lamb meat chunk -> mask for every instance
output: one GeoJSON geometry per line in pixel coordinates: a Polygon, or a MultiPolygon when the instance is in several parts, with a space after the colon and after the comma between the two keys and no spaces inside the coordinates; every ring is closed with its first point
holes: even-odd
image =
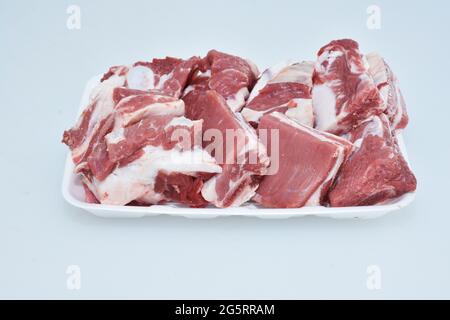
{"type": "Polygon", "coordinates": [[[254,85],[259,74],[257,67],[251,61],[232,55],[220,52],[216,50],[211,50],[199,65],[197,72],[193,76],[191,81],[185,91],[183,97],[188,95],[194,96],[201,92],[208,90],[214,90],[225,99],[227,104],[233,112],[239,112],[245,104],[247,98],[254,85]]]}
{"type": "Polygon", "coordinates": [[[276,208],[297,208],[305,206],[316,206],[322,203],[341,165],[345,160],[352,147],[351,143],[342,138],[326,133],[321,132],[301,124],[278,112],[273,112],[262,117],[257,131],[260,135],[265,131],[278,131],[278,141],[272,141],[272,135],[267,133],[266,147],[272,161],[269,171],[262,180],[253,200],[265,207],[276,208]]]}
{"type": "Polygon", "coordinates": [[[404,129],[407,125],[409,120],[404,99],[399,86],[399,81],[389,66],[383,58],[376,53],[372,53],[365,56],[369,64],[369,72],[378,88],[383,101],[386,107],[385,112],[389,119],[393,130],[397,130],[404,129]]]}
{"type": "Polygon", "coordinates": [[[180,97],[188,82],[191,76],[196,72],[201,61],[199,57],[192,57],[188,60],[184,60],[170,57],[163,59],[154,59],[150,62],[137,62],[128,70],[126,78],[127,82],[126,86],[131,89],[150,91],[178,98],[180,97]]]}
{"type": "Polygon", "coordinates": [[[195,99],[191,99],[186,105],[186,117],[195,120],[203,120],[203,145],[222,167],[222,172],[214,176],[205,183],[202,189],[202,195],[208,201],[218,207],[238,206],[249,200],[253,196],[258,185],[259,177],[265,173],[270,161],[267,156],[265,147],[260,143],[253,128],[246,123],[240,114],[236,114],[230,109],[225,100],[219,93],[213,90],[209,90],[197,94],[195,99]]]}
{"type": "Polygon", "coordinates": [[[389,121],[385,114],[375,116],[363,123],[348,134],[349,140],[354,143],[355,149],[349,158],[344,164],[329,195],[329,201],[332,207],[359,206],[381,204],[407,193],[415,190],[417,184],[416,179],[399,149],[396,139],[392,134],[389,121]]]}
{"type": "Polygon", "coordinates": [[[360,52],[358,43],[352,40],[346,39],[333,41],[319,50],[314,72],[312,97],[316,123],[316,129],[336,134],[344,134],[371,116],[383,113],[386,107],[383,102],[377,87],[368,71],[367,61],[360,52]]]}
{"type": "Polygon", "coordinates": [[[265,114],[276,111],[284,113],[290,117],[301,123],[312,127],[314,124],[314,120],[311,91],[312,89],[312,79],[314,68],[314,62],[302,62],[300,63],[286,62],[277,65],[264,71],[252,91],[242,112],[242,114],[247,121],[256,127],[261,117],[265,114]]]}

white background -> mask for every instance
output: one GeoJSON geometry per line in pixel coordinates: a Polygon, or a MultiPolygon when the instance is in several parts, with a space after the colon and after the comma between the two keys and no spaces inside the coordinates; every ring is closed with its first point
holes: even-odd
{"type": "Polygon", "coordinates": [[[450,211],[447,204],[450,174],[449,129],[449,7],[446,1],[339,1],[79,1],[0,1],[0,78],[1,120],[0,177],[1,181],[0,240],[0,298],[385,298],[450,298],[450,211]],[[415,202],[408,208],[376,220],[335,220],[310,218],[270,221],[247,218],[224,218],[209,220],[190,220],[183,218],[161,217],[132,220],[102,220],[65,204],[60,192],[66,147],[60,143],[62,132],[73,124],[83,87],[90,77],[105,71],[109,66],[170,55],[186,58],[193,55],[204,55],[211,47],[250,58],[263,68],[287,58],[313,59],[316,51],[331,39],[350,37],[358,40],[364,53],[376,50],[385,56],[400,79],[408,105],[411,122],[405,133],[410,159],[418,179],[418,194],[415,202]],[[367,7],[376,3],[382,10],[381,30],[370,30],[366,27],[367,7]],[[81,289],[73,291],[66,288],[66,267],[77,264],[81,269],[81,289]],[[71,3],[81,7],[81,30],[70,30],[66,28],[67,8],[71,3]],[[366,268],[375,264],[381,268],[381,290],[368,290],[366,268]]]}

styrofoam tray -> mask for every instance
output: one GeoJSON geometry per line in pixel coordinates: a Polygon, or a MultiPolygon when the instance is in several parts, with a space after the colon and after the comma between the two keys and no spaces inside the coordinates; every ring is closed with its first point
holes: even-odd
{"type": "MultiPolygon", "coordinates": [[[[63,196],[68,203],[74,206],[85,210],[98,216],[110,218],[134,218],[146,216],[154,216],[163,214],[177,216],[182,216],[192,218],[212,218],[222,216],[246,216],[271,219],[276,219],[306,216],[315,216],[335,218],[376,218],[409,205],[414,200],[415,192],[406,194],[394,200],[388,204],[373,206],[330,208],[324,207],[308,207],[289,209],[272,209],[264,208],[252,203],[239,207],[222,209],[218,208],[191,208],[171,203],[162,205],[155,205],[147,207],[137,206],[116,206],[86,203],[84,200],[84,190],[79,177],[73,173],[74,166],[69,152],[66,161],[62,189],[63,196]]],[[[100,76],[96,76],[89,81],[86,86],[81,101],[79,113],[80,114],[89,101],[89,95],[94,86],[100,81],[100,76]]],[[[406,151],[402,136],[398,136],[400,149],[407,160],[406,151]]]]}

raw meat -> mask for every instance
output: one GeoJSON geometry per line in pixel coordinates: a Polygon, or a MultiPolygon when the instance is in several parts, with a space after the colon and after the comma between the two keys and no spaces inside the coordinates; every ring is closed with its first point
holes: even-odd
{"type": "Polygon", "coordinates": [[[201,195],[201,190],[204,184],[204,180],[209,178],[214,174],[203,174],[196,176],[183,175],[175,173],[167,173],[160,171],[157,176],[155,182],[155,192],[163,195],[165,199],[179,203],[185,204],[191,207],[205,207],[208,203],[201,195]]]}
{"type": "MultiPolygon", "coordinates": [[[[185,178],[183,169],[179,171],[163,173],[156,170],[159,191],[163,185],[168,188],[158,193],[151,189],[155,184],[147,186],[145,194],[133,199],[115,194],[114,186],[110,181],[117,172],[128,172],[129,166],[140,166],[140,162],[149,165],[144,159],[153,156],[148,154],[147,146],[155,146],[169,152],[179,145],[168,138],[179,129],[184,128],[193,137],[194,127],[201,133],[201,122],[193,122],[183,117],[184,113],[184,102],[178,99],[190,78],[196,72],[201,58],[192,57],[189,61],[173,58],[155,59],[151,62],[138,62],[130,66],[116,66],[109,69],[92,93],[89,104],[84,111],[75,127],[64,133],[63,142],[70,147],[75,165],[75,172],[81,174],[86,190],[86,201],[114,204],[128,204],[128,200],[149,204],[169,199],[173,196],[183,203],[194,206],[204,205],[205,201],[201,199],[200,193],[194,196],[192,190],[185,192],[183,188],[202,185],[201,179],[197,181],[196,175],[202,176],[202,169],[198,173],[187,171],[190,176],[185,178]],[[180,183],[169,188],[168,183],[179,179],[180,183]],[[179,191],[178,195],[173,190],[179,191]]],[[[196,151],[182,150],[183,152],[206,153],[197,144],[196,151]]],[[[210,173],[210,159],[206,157],[205,172],[210,173]]],[[[130,194],[140,194],[137,190],[130,190],[130,194]]],[[[217,165],[214,173],[222,171],[217,165]]],[[[147,169],[155,169],[154,166],[147,169]]]]}
{"type": "Polygon", "coordinates": [[[312,127],[314,124],[313,110],[311,92],[312,88],[312,79],[314,68],[314,62],[309,62],[293,63],[287,62],[275,66],[264,71],[252,91],[242,112],[243,117],[251,124],[256,127],[259,120],[264,114],[275,111],[282,112],[301,123],[312,127]]]}
{"type": "Polygon", "coordinates": [[[345,39],[331,42],[319,50],[315,70],[313,81],[314,85],[312,93],[316,124],[316,129],[326,131],[337,134],[342,134],[347,132],[372,115],[377,115],[382,113],[386,107],[372,78],[368,72],[367,62],[360,53],[358,43],[352,40],[345,39]]]}
{"type": "MultiPolygon", "coordinates": [[[[184,115],[184,106],[183,101],[171,97],[152,94],[145,94],[126,97],[119,102],[115,108],[114,119],[114,126],[110,133],[105,135],[108,159],[114,163],[124,160],[146,145],[159,145],[170,139],[165,139],[168,133],[164,129],[169,122],[173,121],[175,117],[180,117],[184,115]]],[[[96,176],[100,181],[104,178],[96,176]]]]}
{"type": "Polygon", "coordinates": [[[154,204],[167,200],[174,200],[195,207],[204,206],[207,202],[200,196],[200,190],[203,185],[204,174],[221,172],[221,168],[215,162],[201,147],[201,133],[202,121],[192,121],[184,117],[184,106],[183,101],[172,97],[149,94],[141,94],[123,98],[115,108],[113,130],[104,136],[101,152],[95,153],[95,167],[88,161],[90,173],[84,173],[85,183],[102,204],[124,205],[133,201],[143,204],[154,204]]]}
{"type": "Polygon", "coordinates": [[[223,53],[212,49],[203,60],[203,62],[199,68],[199,73],[190,84],[185,91],[184,96],[194,90],[214,90],[224,98],[231,110],[236,112],[241,110],[245,103],[245,101],[254,85],[259,74],[257,67],[251,61],[243,59],[239,57],[223,53]]]}
{"type": "MultiPolygon", "coordinates": [[[[167,150],[160,146],[150,146],[143,147],[143,151],[140,157],[132,162],[122,167],[118,167],[101,182],[94,177],[91,181],[85,177],[84,181],[102,204],[117,205],[125,205],[135,200],[147,204],[155,204],[160,202],[166,200],[165,188],[158,187],[155,191],[158,174],[163,173],[173,178],[173,174],[181,174],[177,177],[183,180],[185,175],[195,177],[199,173],[217,173],[221,172],[221,168],[216,163],[214,159],[206,152],[198,146],[188,150],[182,150],[175,148],[167,150]]],[[[196,187],[195,181],[191,181],[193,186],[196,187]]],[[[190,188],[186,187],[182,192],[190,188]]],[[[200,205],[205,202],[201,201],[200,205]]],[[[157,184],[161,184],[160,180],[157,184]]]]}
{"type": "Polygon", "coordinates": [[[114,110],[115,102],[113,98],[114,89],[123,86],[125,82],[125,75],[127,71],[127,67],[112,67],[102,80],[93,90],[90,97],[90,102],[83,112],[75,126],[71,129],[64,132],[63,141],[72,150],[72,158],[75,164],[82,167],[86,165],[87,158],[92,152],[101,136],[106,133],[103,131],[108,131],[112,125],[110,117],[114,110]]]}
{"type": "Polygon", "coordinates": [[[135,89],[131,89],[124,87],[118,87],[114,89],[113,94],[113,100],[115,104],[115,105],[125,98],[134,95],[144,95],[150,93],[147,91],[139,90],[135,89]]]}
{"type": "Polygon", "coordinates": [[[194,57],[184,60],[169,57],[164,59],[155,59],[151,62],[137,62],[132,67],[122,66],[118,66],[112,67],[105,73],[97,87],[92,92],[89,104],[85,109],[78,122],[72,129],[68,130],[64,133],[63,142],[67,144],[72,152],[73,159],[75,164],[84,164],[87,158],[95,147],[92,142],[98,135],[99,130],[104,129],[105,123],[112,112],[115,105],[124,97],[128,95],[151,90],[160,94],[167,95],[178,98],[185,87],[190,77],[197,69],[200,62],[200,58],[194,57]]]}
{"type": "Polygon", "coordinates": [[[185,88],[189,79],[196,71],[200,62],[200,58],[196,57],[192,57],[188,60],[184,60],[168,57],[164,59],[153,59],[152,62],[136,62],[128,71],[126,79],[128,88],[133,89],[148,91],[150,90],[174,97],[180,97],[182,92],[185,88]]]}
{"type": "Polygon", "coordinates": [[[348,134],[349,140],[355,144],[355,150],[343,166],[333,188],[329,194],[330,205],[334,207],[351,206],[358,206],[380,204],[416,189],[416,180],[408,165],[399,150],[396,140],[392,135],[388,118],[383,114],[379,116],[375,116],[363,123],[348,134]]]}
{"type": "Polygon", "coordinates": [[[369,72],[373,78],[380,92],[380,94],[386,107],[385,113],[386,113],[389,119],[393,130],[397,130],[405,128],[408,123],[408,117],[403,96],[400,90],[397,78],[394,74],[389,66],[381,56],[376,53],[372,53],[365,56],[369,64],[369,72]]]}
{"type": "Polygon", "coordinates": [[[255,132],[243,119],[240,114],[233,113],[227,105],[225,99],[214,90],[196,93],[196,99],[192,99],[186,102],[186,117],[195,120],[203,119],[203,145],[222,167],[222,172],[214,176],[206,182],[202,189],[202,195],[209,202],[218,207],[238,206],[246,202],[254,195],[260,176],[265,174],[270,161],[266,154],[266,149],[258,140],[255,132]]]}
{"type": "Polygon", "coordinates": [[[275,141],[274,145],[270,138],[265,145],[272,160],[272,164],[268,173],[263,179],[253,200],[266,207],[281,208],[296,208],[306,206],[316,206],[321,204],[341,165],[345,160],[352,147],[351,143],[342,138],[315,130],[307,126],[300,124],[281,113],[275,112],[263,116],[258,127],[259,135],[264,130],[268,131],[275,130],[279,131],[279,141],[275,141]],[[278,159],[279,165],[274,164],[274,159],[278,159]]]}
{"type": "Polygon", "coordinates": [[[64,132],[63,141],[71,150],[75,171],[81,178],[87,202],[111,205],[149,205],[173,202],[193,207],[212,205],[221,208],[241,205],[252,199],[264,207],[285,208],[326,205],[337,206],[352,206],[380,204],[416,189],[416,179],[399,151],[395,132],[406,127],[408,120],[405,103],[396,77],[382,57],[374,53],[363,56],[355,40],[334,40],[319,50],[317,62],[288,61],[268,69],[260,76],[257,68],[251,61],[212,49],[204,58],[195,57],[185,60],[170,57],[137,62],[131,65],[111,67],[91,93],[88,104],[74,127],[64,132]]]}

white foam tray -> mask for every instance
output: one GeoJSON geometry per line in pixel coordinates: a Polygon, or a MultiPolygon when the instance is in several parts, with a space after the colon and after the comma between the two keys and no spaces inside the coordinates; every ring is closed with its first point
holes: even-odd
{"type": "MultiPolygon", "coordinates": [[[[407,206],[414,200],[415,192],[407,194],[387,204],[375,206],[345,207],[338,208],[316,207],[308,207],[289,209],[274,209],[262,208],[252,203],[239,207],[222,209],[210,207],[206,208],[191,208],[170,203],[162,205],[155,205],[147,207],[135,206],[116,206],[97,204],[92,204],[84,202],[84,191],[79,177],[73,173],[74,166],[69,152],[66,161],[62,189],[63,196],[68,203],[74,206],[85,210],[97,216],[108,218],[138,218],[138,217],[163,215],[181,216],[191,218],[213,218],[221,216],[245,216],[272,219],[281,219],[295,217],[312,216],[327,217],[339,219],[358,218],[376,218],[407,206]]],[[[100,76],[95,76],[87,84],[84,91],[80,106],[79,115],[87,104],[89,99],[89,94],[93,88],[100,80],[100,76]]],[[[405,146],[401,135],[399,135],[399,145],[406,159],[407,158],[405,146]]]]}

